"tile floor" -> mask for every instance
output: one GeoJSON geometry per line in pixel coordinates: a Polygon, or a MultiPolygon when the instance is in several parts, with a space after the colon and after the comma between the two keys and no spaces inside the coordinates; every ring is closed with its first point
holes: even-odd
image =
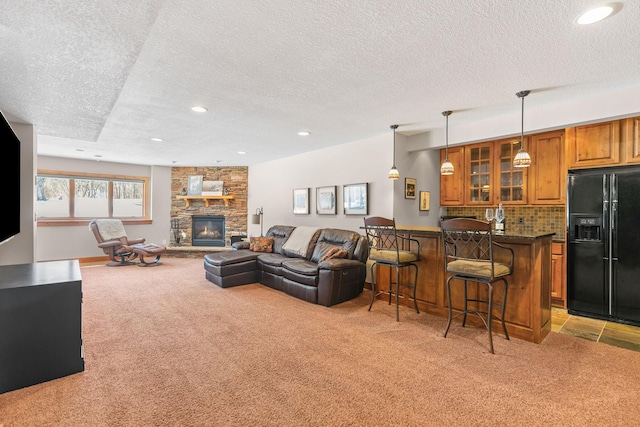
{"type": "Polygon", "coordinates": [[[627,325],[568,314],[566,309],[554,307],[552,310],[552,331],[566,334],[590,340],[636,351],[640,351],[640,327],[627,325]]]}

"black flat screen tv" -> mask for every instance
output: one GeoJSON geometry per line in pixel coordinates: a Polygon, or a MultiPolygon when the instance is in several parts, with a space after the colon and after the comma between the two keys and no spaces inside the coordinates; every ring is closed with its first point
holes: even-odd
{"type": "Polygon", "coordinates": [[[0,111],[0,152],[2,155],[4,166],[0,168],[0,180],[3,184],[3,214],[4,218],[0,220],[0,245],[16,235],[20,232],[20,187],[21,183],[20,174],[21,152],[21,145],[20,141],[4,116],[0,111]]]}

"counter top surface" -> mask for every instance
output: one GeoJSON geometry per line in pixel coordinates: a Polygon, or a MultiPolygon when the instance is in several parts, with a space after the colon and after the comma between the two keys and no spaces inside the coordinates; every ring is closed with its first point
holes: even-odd
{"type": "MultiPolygon", "coordinates": [[[[508,232],[498,235],[494,234],[494,238],[505,239],[536,239],[553,236],[556,234],[553,232],[541,232],[532,234],[528,234],[512,232],[508,232]]],[[[397,225],[396,227],[398,231],[405,232],[417,232],[433,234],[437,234],[441,233],[441,228],[434,226],[419,226],[401,225],[397,225]]]]}

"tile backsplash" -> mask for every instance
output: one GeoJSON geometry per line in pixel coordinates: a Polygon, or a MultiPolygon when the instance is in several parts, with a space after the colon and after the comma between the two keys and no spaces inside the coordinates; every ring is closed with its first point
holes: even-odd
{"type": "MultiPolygon", "coordinates": [[[[531,234],[549,232],[555,232],[554,240],[564,240],[566,233],[566,215],[564,206],[512,206],[506,205],[503,206],[505,213],[507,230],[524,234],[531,234]]],[[[447,207],[442,209],[442,215],[453,216],[474,216],[478,219],[484,219],[486,208],[492,208],[495,210],[498,206],[484,206],[480,207],[447,207]]]]}

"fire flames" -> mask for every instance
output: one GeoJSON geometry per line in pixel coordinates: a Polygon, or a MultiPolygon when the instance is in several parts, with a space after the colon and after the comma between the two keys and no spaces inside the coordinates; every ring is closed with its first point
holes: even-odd
{"type": "Polygon", "coordinates": [[[197,238],[221,238],[222,235],[220,231],[216,229],[209,229],[208,226],[205,226],[204,229],[197,234],[197,238]]]}

